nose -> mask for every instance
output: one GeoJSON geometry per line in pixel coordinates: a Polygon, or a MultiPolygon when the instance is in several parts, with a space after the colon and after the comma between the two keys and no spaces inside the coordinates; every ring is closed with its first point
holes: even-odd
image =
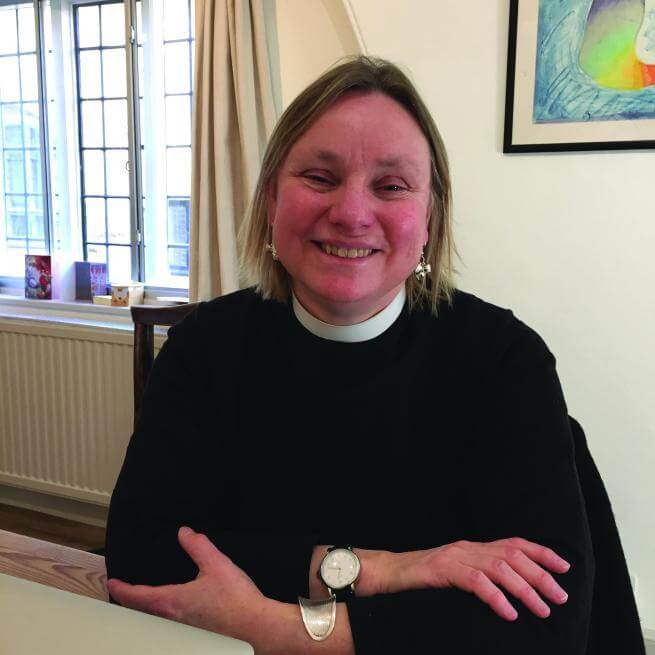
{"type": "Polygon", "coordinates": [[[331,194],[332,203],[329,210],[328,219],[334,226],[340,228],[344,233],[353,234],[364,232],[373,224],[375,217],[366,189],[357,184],[344,184],[331,194]]]}

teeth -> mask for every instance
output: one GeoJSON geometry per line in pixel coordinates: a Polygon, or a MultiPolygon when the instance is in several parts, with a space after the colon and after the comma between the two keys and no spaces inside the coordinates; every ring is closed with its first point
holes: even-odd
{"type": "Polygon", "coordinates": [[[322,250],[328,254],[344,258],[359,258],[368,256],[374,251],[371,249],[357,249],[353,248],[349,249],[343,248],[338,248],[329,244],[321,244],[322,250]]]}

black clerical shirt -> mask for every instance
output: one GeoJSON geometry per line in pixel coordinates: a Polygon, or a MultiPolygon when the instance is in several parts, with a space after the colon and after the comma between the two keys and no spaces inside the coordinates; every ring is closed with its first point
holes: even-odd
{"type": "Polygon", "coordinates": [[[308,332],[296,319],[290,305],[264,300],[252,290],[244,290],[206,303],[171,331],[150,375],[140,415],[111,502],[107,539],[108,574],[134,583],[161,584],[191,580],[198,571],[177,543],[176,530],[183,524],[207,534],[214,543],[247,572],[265,595],[291,604],[307,593],[309,562],[314,545],[334,543],[396,551],[430,548],[460,540],[486,541],[517,536],[551,547],[572,565],[568,574],[554,576],[570,595],[565,606],[552,606],[549,619],[538,618],[510,596],[520,615],[516,622],[506,622],[473,595],[454,589],[419,590],[346,601],[357,655],[373,653],[478,653],[583,655],[586,651],[594,568],[588,525],[576,472],[567,411],[555,370],[555,360],[539,336],[510,313],[459,291],[435,318],[426,311],[403,312],[389,330],[369,341],[351,344],[325,340],[308,332]]]}

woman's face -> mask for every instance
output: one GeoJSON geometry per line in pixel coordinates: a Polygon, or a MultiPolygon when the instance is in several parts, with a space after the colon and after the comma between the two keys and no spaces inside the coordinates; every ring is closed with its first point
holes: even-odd
{"type": "Polygon", "coordinates": [[[301,304],[319,319],[332,324],[353,324],[373,316],[391,302],[417,264],[428,237],[430,182],[430,160],[428,144],[414,118],[396,101],[381,93],[352,93],[336,101],[293,146],[279,169],[274,187],[269,192],[268,218],[272,226],[273,240],[281,261],[291,278],[293,290],[301,304]]]}

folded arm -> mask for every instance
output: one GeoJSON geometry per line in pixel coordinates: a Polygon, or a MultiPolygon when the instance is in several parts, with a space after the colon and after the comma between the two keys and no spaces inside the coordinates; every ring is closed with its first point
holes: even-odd
{"type": "Polygon", "coordinates": [[[111,500],[107,525],[106,560],[109,575],[132,583],[155,585],[185,582],[196,578],[197,567],[178,544],[177,533],[181,526],[189,526],[207,535],[215,545],[253,578],[264,594],[289,600],[306,586],[306,575],[316,538],[311,535],[280,535],[262,530],[252,531],[241,529],[238,518],[239,499],[234,492],[236,484],[230,459],[231,444],[222,442],[217,403],[210,395],[210,386],[198,345],[206,342],[199,334],[193,316],[169,332],[169,337],[155,361],[148,381],[136,430],[131,439],[111,500]]]}

